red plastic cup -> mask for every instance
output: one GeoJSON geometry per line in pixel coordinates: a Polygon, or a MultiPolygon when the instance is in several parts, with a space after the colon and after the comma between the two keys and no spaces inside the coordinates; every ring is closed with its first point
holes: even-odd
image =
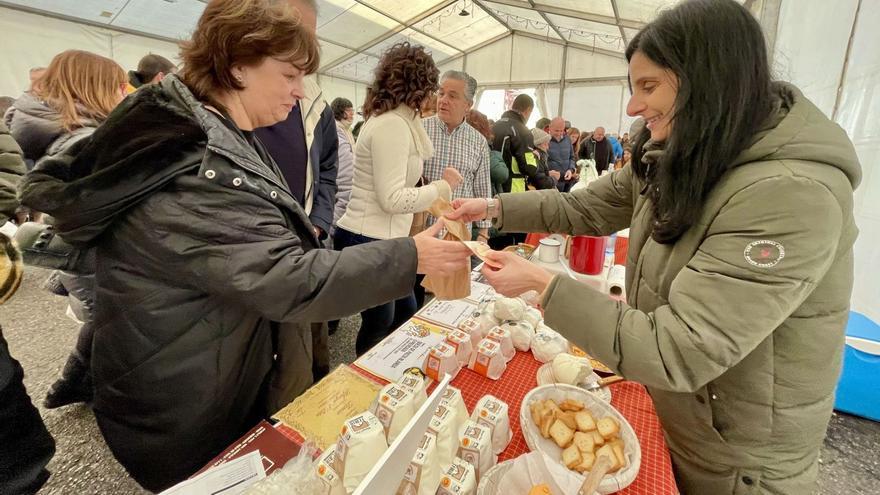
{"type": "Polygon", "coordinates": [[[629,234],[629,230],[627,229],[617,233],[614,250],[614,265],[626,265],[627,257],[629,234]]]}
{"type": "Polygon", "coordinates": [[[581,236],[573,236],[571,239],[569,263],[571,269],[579,273],[590,275],[596,275],[602,273],[604,267],[606,240],[604,237],[581,236]]]}

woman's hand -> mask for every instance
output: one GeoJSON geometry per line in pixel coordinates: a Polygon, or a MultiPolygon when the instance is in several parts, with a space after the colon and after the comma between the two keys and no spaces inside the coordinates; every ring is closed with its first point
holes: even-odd
{"type": "Polygon", "coordinates": [[[486,262],[482,270],[483,275],[491,286],[499,293],[508,297],[516,297],[531,290],[535,291],[542,295],[553,279],[552,274],[512,252],[498,251],[491,251],[485,255],[486,262]],[[489,265],[495,265],[501,268],[495,268],[489,265]]]}
{"type": "Polygon", "coordinates": [[[485,219],[488,215],[487,206],[488,200],[480,198],[473,199],[455,199],[452,203],[454,211],[445,216],[451,220],[459,220],[463,222],[472,222],[485,219]]]}
{"type": "Polygon", "coordinates": [[[559,180],[561,176],[560,172],[556,170],[550,170],[548,173],[548,175],[554,179],[555,181],[559,181],[559,180]]]}
{"type": "Polygon", "coordinates": [[[463,182],[463,178],[459,172],[455,168],[451,167],[446,167],[442,174],[442,179],[447,182],[452,190],[454,190],[463,182]]]}
{"type": "Polygon", "coordinates": [[[435,237],[442,229],[444,224],[442,218],[436,221],[431,227],[413,237],[416,245],[418,260],[417,273],[441,276],[451,275],[464,268],[469,270],[471,250],[462,242],[441,240],[435,237]]]}

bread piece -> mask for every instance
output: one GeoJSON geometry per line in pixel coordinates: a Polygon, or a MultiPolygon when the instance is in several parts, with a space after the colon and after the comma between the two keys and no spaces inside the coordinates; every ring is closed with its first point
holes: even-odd
{"type": "Polygon", "coordinates": [[[611,460],[612,464],[608,472],[611,473],[618,471],[622,466],[614,452],[612,447],[609,443],[600,448],[595,452],[595,456],[596,460],[597,460],[603,456],[607,456],[611,460]]]}
{"type": "Polygon", "coordinates": [[[592,435],[588,433],[578,431],[574,435],[573,442],[578,448],[582,453],[588,453],[592,454],[595,449],[595,443],[592,435]]]}
{"type": "Polygon", "coordinates": [[[555,420],[553,414],[544,409],[543,415],[541,419],[540,426],[540,430],[541,434],[545,439],[550,437],[550,429],[553,424],[555,420]]]}
{"type": "Polygon", "coordinates": [[[557,406],[562,410],[568,412],[575,412],[583,410],[585,407],[582,402],[571,399],[566,399],[557,406]]]}
{"type": "Polygon", "coordinates": [[[555,401],[551,399],[548,399],[544,401],[544,406],[553,412],[563,412],[558,406],[558,405],[555,401]]]}
{"type": "Polygon", "coordinates": [[[577,466],[581,464],[582,460],[581,454],[579,450],[573,444],[571,446],[563,450],[562,455],[562,461],[569,469],[573,469],[577,466]]]}
{"type": "Polygon", "coordinates": [[[614,418],[609,416],[610,417],[605,417],[596,422],[596,427],[600,434],[607,440],[608,440],[618,435],[620,429],[620,425],[614,418]]]}
{"type": "Polygon", "coordinates": [[[626,460],[624,452],[624,444],[620,437],[610,442],[611,447],[622,468],[626,465],[626,460]]]}
{"type": "Polygon", "coordinates": [[[604,445],[605,441],[604,437],[596,430],[591,430],[593,431],[588,432],[588,434],[592,435],[594,440],[594,443],[597,448],[600,446],[604,445]]]}
{"type": "Polygon", "coordinates": [[[574,469],[582,474],[592,469],[596,458],[594,452],[585,452],[581,451],[582,461],[579,465],[574,468],[574,469]]]}
{"type": "Polygon", "coordinates": [[[589,411],[584,410],[575,413],[575,418],[577,425],[577,430],[585,432],[591,431],[596,429],[596,424],[594,419],[589,411]]]}
{"type": "Polygon", "coordinates": [[[572,442],[574,435],[574,431],[566,426],[565,423],[558,419],[557,418],[550,428],[550,435],[560,448],[567,448],[572,442]]]}
{"type": "Polygon", "coordinates": [[[543,407],[542,403],[539,401],[532,401],[529,406],[531,414],[532,419],[536,426],[540,427],[543,407]]]}
{"type": "Polygon", "coordinates": [[[572,430],[577,430],[578,428],[573,412],[559,412],[555,414],[556,418],[562,421],[572,430]]]}
{"type": "Polygon", "coordinates": [[[528,493],[528,495],[552,495],[550,487],[546,484],[540,484],[532,487],[528,493]]]}

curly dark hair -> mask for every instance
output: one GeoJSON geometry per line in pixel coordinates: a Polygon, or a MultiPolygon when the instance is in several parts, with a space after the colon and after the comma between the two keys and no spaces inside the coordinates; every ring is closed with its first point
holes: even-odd
{"type": "Polygon", "coordinates": [[[336,121],[341,121],[345,117],[345,113],[347,109],[354,107],[351,101],[345,98],[341,97],[337,97],[331,102],[330,107],[336,121]]]}
{"type": "Polygon", "coordinates": [[[363,114],[365,118],[377,116],[394,109],[404,103],[414,111],[419,112],[423,101],[438,89],[439,72],[431,56],[420,46],[413,46],[406,42],[393,45],[383,54],[375,71],[374,82],[367,91],[363,107],[363,114]]]}

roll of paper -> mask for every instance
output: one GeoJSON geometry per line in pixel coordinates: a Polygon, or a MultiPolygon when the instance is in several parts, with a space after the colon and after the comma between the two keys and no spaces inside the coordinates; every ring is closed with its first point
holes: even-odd
{"type": "Polygon", "coordinates": [[[614,297],[621,297],[624,295],[625,287],[625,273],[626,269],[624,265],[613,265],[608,272],[607,285],[609,294],[614,297]]]}

